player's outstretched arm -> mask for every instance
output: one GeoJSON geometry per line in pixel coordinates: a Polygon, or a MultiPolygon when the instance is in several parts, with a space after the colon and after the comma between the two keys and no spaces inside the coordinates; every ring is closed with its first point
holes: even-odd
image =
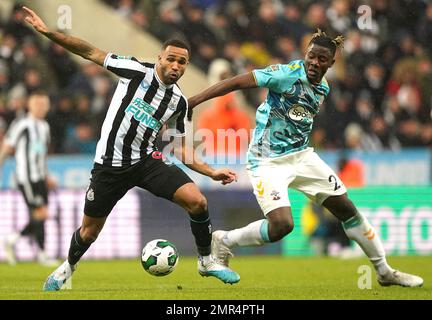
{"type": "Polygon", "coordinates": [[[254,76],[252,72],[238,75],[228,79],[223,80],[208,88],[196,95],[195,95],[188,99],[188,105],[191,110],[196,106],[206,101],[219,96],[222,96],[233,91],[241,89],[256,88],[257,84],[254,76]]]}
{"type": "Polygon", "coordinates": [[[69,51],[82,57],[86,59],[94,62],[102,66],[106,57],[107,53],[97,48],[92,45],[81,39],[58,32],[54,32],[50,31],[46,25],[40,17],[32,10],[26,7],[23,7],[23,10],[26,14],[25,21],[28,23],[37,31],[56,43],[60,45],[69,51]]]}
{"type": "Polygon", "coordinates": [[[189,168],[201,174],[209,177],[216,181],[221,181],[222,184],[225,185],[237,180],[237,176],[235,172],[227,168],[215,169],[211,167],[201,159],[196,153],[194,147],[188,147],[183,136],[181,143],[181,146],[177,146],[174,151],[177,158],[178,158],[189,168]]]}

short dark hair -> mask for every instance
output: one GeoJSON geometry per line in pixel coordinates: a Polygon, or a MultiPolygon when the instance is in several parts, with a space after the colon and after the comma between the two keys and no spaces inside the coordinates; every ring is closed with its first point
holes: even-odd
{"type": "Polygon", "coordinates": [[[344,37],[340,35],[333,39],[331,37],[327,36],[327,34],[319,29],[318,28],[317,32],[312,35],[312,38],[309,43],[309,47],[311,44],[315,44],[328,48],[331,52],[333,56],[334,56],[337,49],[339,49],[343,48],[344,38],[344,37]]]}
{"type": "Polygon", "coordinates": [[[190,45],[185,41],[178,39],[172,38],[174,39],[169,39],[163,43],[162,48],[162,50],[164,50],[169,46],[173,46],[186,49],[188,52],[189,56],[191,56],[191,52],[190,45]]]}
{"type": "Polygon", "coordinates": [[[48,96],[49,98],[49,95],[47,91],[43,89],[39,88],[38,88],[34,90],[29,94],[29,97],[34,96],[48,96]]]}

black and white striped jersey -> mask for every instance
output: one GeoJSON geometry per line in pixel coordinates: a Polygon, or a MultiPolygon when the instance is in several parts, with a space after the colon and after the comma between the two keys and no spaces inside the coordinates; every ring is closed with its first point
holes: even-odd
{"type": "Polygon", "coordinates": [[[47,154],[50,141],[50,129],[48,124],[45,120],[37,119],[28,114],[24,117],[14,120],[11,125],[7,133],[5,143],[15,148],[16,172],[16,176],[18,184],[28,185],[29,183],[33,183],[44,180],[47,174],[47,154]]]}
{"type": "Polygon", "coordinates": [[[119,77],[119,81],[108,110],[102,127],[100,140],[98,141],[94,162],[101,164],[116,167],[130,166],[136,163],[154,150],[154,142],[162,126],[166,123],[176,136],[184,136],[187,111],[187,99],[176,84],[166,85],[159,79],[154,64],[139,62],[136,58],[120,56],[110,53],[105,57],[104,66],[119,77]]]}

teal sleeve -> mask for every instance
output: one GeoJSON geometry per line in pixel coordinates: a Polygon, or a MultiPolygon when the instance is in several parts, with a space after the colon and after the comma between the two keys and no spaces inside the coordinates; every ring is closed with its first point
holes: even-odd
{"type": "Polygon", "coordinates": [[[280,93],[285,92],[288,86],[292,85],[291,80],[290,74],[285,71],[282,65],[272,65],[262,69],[258,69],[252,70],[257,83],[258,87],[264,87],[269,89],[275,92],[280,93]]]}

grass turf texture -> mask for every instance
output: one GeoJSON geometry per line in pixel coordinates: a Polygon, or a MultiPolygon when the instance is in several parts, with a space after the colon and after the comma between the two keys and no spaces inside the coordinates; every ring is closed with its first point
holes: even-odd
{"type": "Polygon", "coordinates": [[[144,271],[139,260],[103,261],[81,261],[73,278],[73,290],[64,290],[57,292],[42,292],[42,284],[53,269],[40,266],[34,263],[22,263],[13,267],[4,263],[0,263],[0,299],[44,299],[48,300],[67,299],[120,299],[170,300],[175,299],[184,300],[195,299],[212,300],[216,299],[227,300],[245,299],[250,300],[323,299],[370,299],[374,300],[389,299],[432,299],[432,257],[389,257],[388,261],[395,268],[422,276],[425,282],[422,288],[380,287],[376,281],[375,272],[372,273],[372,289],[359,289],[357,285],[360,275],[357,271],[360,265],[370,265],[365,258],[345,260],[326,258],[288,258],[273,256],[241,256],[234,259],[230,266],[241,274],[241,281],[235,285],[226,285],[214,278],[203,278],[197,273],[196,258],[181,257],[177,269],[171,274],[165,277],[154,277],[144,271]]]}

